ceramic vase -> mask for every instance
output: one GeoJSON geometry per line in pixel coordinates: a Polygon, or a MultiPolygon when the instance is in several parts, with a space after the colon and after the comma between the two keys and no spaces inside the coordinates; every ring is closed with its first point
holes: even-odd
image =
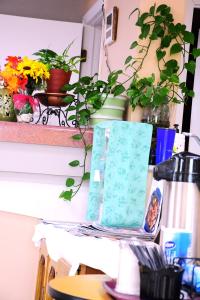
{"type": "Polygon", "coordinates": [[[12,98],[9,93],[7,89],[5,88],[1,88],[0,91],[0,121],[11,121],[15,122],[16,120],[16,116],[13,103],[12,98]]]}
{"type": "Polygon", "coordinates": [[[111,94],[105,95],[107,94],[102,94],[102,99],[105,100],[104,104],[101,109],[100,109],[95,112],[91,108],[92,113],[90,121],[90,124],[92,127],[101,122],[115,120],[123,120],[126,108],[127,100],[128,98],[124,96],[115,96],[111,94]]]}

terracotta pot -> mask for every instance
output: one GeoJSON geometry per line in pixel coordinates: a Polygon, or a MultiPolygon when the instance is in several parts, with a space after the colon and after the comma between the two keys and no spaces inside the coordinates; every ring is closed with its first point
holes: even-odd
{"type": "Polygon", "coordinates": [[[67,96],[67,94],[61,93],[39,93],[34,95],[34,97],[38,99],[41,104],[47,107],[49,106],[64,107],[68,105],[67,103],[63,101],[63,98],[67,96]]]}
{"type": "Polygon", "coordinates": [[[71,71],[69,71],[67,72],[61,69],[51,69],[50,72],[50,77],[47,81],[47,93],[61,93],[62,91],[63,86],[68,83],[69,83],[71,75],[71,71]]]}

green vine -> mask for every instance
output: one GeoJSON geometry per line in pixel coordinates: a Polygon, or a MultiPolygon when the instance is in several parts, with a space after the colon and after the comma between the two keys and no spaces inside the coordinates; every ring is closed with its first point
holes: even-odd
{"type": "MultiPolygon", "coordinates": [[[[194,44],[194,34],[186,30],[186,25],[179,23],[174,23],[174,19],[170,7],[164,4],[160,4],[157,8],[156,5],[151,6],[149,10],[140,15],[140,11],[137,19],[136,26],[140,27],[140,33],[139,38],[141,42],[136,41],[132,42],[130,49],[135,49],[141,56],[138,57],[128,56],[125,61],[126,70],[131,68],[133,71],[132,75],[125,82],[131,81],[126,93],[130,98],[130,103],[133,109],[138,105],[144,107],[148,106],[155,107],[171,102],[176,103],[186,102],[188,98],[194,96],[194,92],[188,89],[185,82],[180,82],[180,76],[185,70],[193,74],[194,74],[196,65],[195,60],[200,54],[200,49],[194,48],[191,54],[186,49],[189,44],[194,44]],[[155,52],[159,74],[159,78],[157,82],[154,74],[141,78],[139,73],[143,66],[144,62],[148,55],[152,44],[155,48],[155,40],[158,45],[155,52]],[[182,61],[182,67],[174,55],[180,54],[182,61]],[[190,54],[194,58],[186,62],[186,57],[190,54]],[[141,43],[144,39],[147,45],[141,43]]],[[[135,9],[131,14],[135,13],[139,9],[135,9]]]]}
{"type": "Polygon", "coordinates": [[[90,180],[90,173],[86,169],[86,163],[88,152],[92,149],[92,145],[87,143],[85,136],[86,131],[89,127],[89,122],[92,114],[93,114],[103,106],[109,93],[111,93],[115,96],[119,95],[125,91],[125,89],[122,84],[118,83],[118,77],[123,71],[119,70],[109,74],[108,81],[96,80],[96,75],[92,77],[86,76],[79,79],[79,81],[73,84],[68,84],[64,86],[63,90],[67,92],[73,92],[76,98],[76,100],[71,96],[66,96],[64,100],[70,105],[65,109],[73,114],[67,120],[75,123],[79,132],[78,134],[72,136],[73,140],[80,141],[83,143],[84,150],[84,154],[83,161],[75,160],[68,163],[70,167],[77,167],[82,168],[82,173],[80,182],[77,183],[73,178],[69,177],[66,181],[66,189],[60,194],[60,198],[70,201],[77,194],[81,187],[84,181],[90,180]]]}
{"type": "Polygon", "coordinates": [[[157,7],[154,5],[150,7],[149,11],[140,14],[139,9],[134,10],[129,17],[131,17],[133,13],[138,12],[138,16],[136,24],[140,29],[139,41],[133,41],[129,48],[138,54],[134,56],[130,55],[125,59],[125,70],[114,71],[109,74],[107,81],[96,80],[96,76],[91,77],[87,76],[80,78],[78,82],[65,85],[63,90],[68,93],[72,92],[75,96],[76,100],[72,96],[68,96],[64,99],[69,105],[66,110],[72,113],[68,120],[76,123],[79,133],[71,137],[75,140],[82,141],[84,148],[84,157],[82,162],[76,160],[69,162],[69,166],[74,167],[82,167],[82,174],[80,182],[77,184],[73,178],[67,178],[66,183],[66,189],[60,195],[61,198],[69,201],[77,194],[85,180],[89,180],[90,174],[86,169],[86,161],[88,154],[92,147],[92,145],[87,144],[85,137],[86,130],[89,126],[90,116],[102,107],[108,94],[111,93],[115,96],[119,95],[125,92],[130,100],[130,104],[134,110],[136,106],[157,108],[156,107],[170,102],[177,103],[186,102],[188,98],[194,96],[194,92],[188,89],[185,82],[181,82],[179,77],[185,70],[193,74],[196,66],[195,60],[200,54],[200,49],[193,48],[192,53],[188,53],[187,48],[190,44],[194,44],[194,34],[188,31],[187,32],[185,24],[174,23],[174,19],[169,6],[162,4],[157,7]],[[155,45],[155,41],[158,45],[155,51],[155,55],[159,72],[159,78],[157,81],[155,74],[151,74],[145,77],[140,77],[139,73],[142,69],[147,58],[151,47],[155,45]],[[122,83],[118,83],[118,77],[123,74],[128,78],[122,83]],[[178,53],[182,58],[182,67],[175,57],[178,53]],[[186,59],[189,54],[193,58],[186,63],[186,59]],[[126,90],[123,86],[129,82],[130,84],[126,90]],[[126,74],[127,70],[131,70],[130,75],[126,74]],[[105,93],[105,97],[101,96],[105,93]]]}

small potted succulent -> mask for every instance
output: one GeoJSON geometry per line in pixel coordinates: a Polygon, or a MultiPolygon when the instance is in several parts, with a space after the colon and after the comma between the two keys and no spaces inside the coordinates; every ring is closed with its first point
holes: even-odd
{"type": "Polygon", "coordinates": [[[46,65],[48,69],[50,74],[50,78],[47,81],[47,93],[63,93],[62,88],[66,83],[69,83],[72,71],[73,72],[78,73],[77,65],[80,63],[82,57],[78,56],[70,57],[69,54],[69,50],[73,43],[72,41],[61,54],[59,54],[49,49],[42,49],[34,53],[33,55],[37,56],[39,61],[45,64],[46,65]]]}

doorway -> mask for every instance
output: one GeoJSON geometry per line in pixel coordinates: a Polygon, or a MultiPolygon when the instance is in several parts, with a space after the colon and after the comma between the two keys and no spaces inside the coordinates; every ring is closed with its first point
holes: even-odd
{"type": "MultiPolygon", "coordinates": [[[[188,103],[184,105],[183,115],[182,130],[184,132],[190,132],[200,137],[200,126],[199,122],[200,114],[200,91],[199,87],[200,67],[200,58],[196,58],[196,68],[195,73],[194,75],[190,73],[187,74],[187,79],[186,81],[188,88],[194,90],[196,96],[192,99],[188,99],[188,103]]],[[[190,45],[190,52],[191,54],[193,48],[200,48],[200,8],[194,8],[192,26],[192,31],[194,34],[195,38],[194,45],[190,45]]],[[[186,140],[186,150],[190,150],[188,151],[195,153],[200,154],[200,148],[198,144],[191,138],[189,139],[191,140],[186,140]]]]}
{"type": "Polygon", "coordinates": [[[99,72],[99,61],[101,45],[102,27],[103,17],[103,13],[102,8],[103,2],[102,0],[98,0],[92,7],[85,15],[83,18],[83,32],[82,47],[86,52],[86,61],[81,63],[80,77],[81,76],[92,76],[97,73],[99,72]]]}

